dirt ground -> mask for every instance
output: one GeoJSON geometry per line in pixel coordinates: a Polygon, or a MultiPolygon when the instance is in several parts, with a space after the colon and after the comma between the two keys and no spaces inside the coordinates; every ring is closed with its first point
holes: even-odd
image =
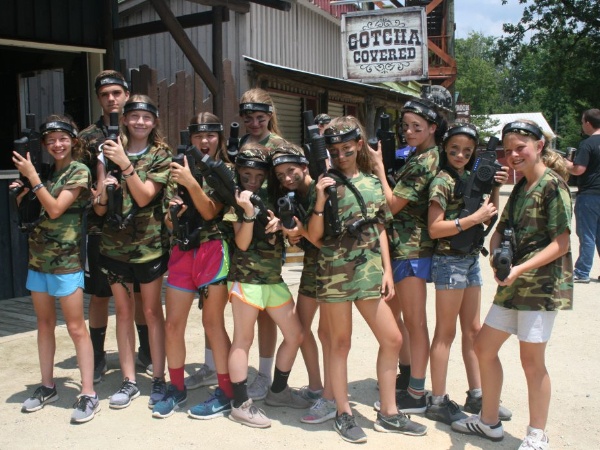
{"type": "MultiPolygon", "coordinates": [[[[109,370],[103,381],[96,385],[102,409],[90,423],[79,425],[69,425],[71,409],[79,389],[79,377],[72,344],[63,325],[56,330],[57,344],[55,374],[60,400],[35,413],[20,413],[20,405],[39,383],[36,334],[31,332],[0,338],[0,363],[2,378],[0,385],[0,421],[2,432],[0,449],[81,447],[105,449],[113,445],[125,448],[173,447],[248,448],[278,449],[283,448],[336,448],[348,445],[333,430],[331,421],[318,425],[302,424],[299,419],[303,411],[259,405],[274,422],[270,429],[252,429],[223,418],[207,421],[192,420],[182,411],[165,420],[153,419],[147,405],[151,379],[144,373],[137,373],[142,395],[124,410],[110,410],[107,398],[117,390],[122,380],[118,364],[114,317],[110,317],[106,343],[109,370]]],[[[552,380],[552,401],[547,429],[553,449],[600,449],[600,431],[595,428],[600,421],[600,408],[594,403],[600,396],[600,384],[596,376],[600,371],[598,348],[600,340],[600,319],[598,314],[600,262],[596,256],[590,285],[575,285],[575,310],[559,312],[547,351],[547,364],[552,380]]],[[[451,432],[449,426],[431,421],[417,414],[411,418],[428,426],[428,434],[423,437],[378,433],[372,428],[376,415],[371,405],[378,399],[375,376],[376,340],[355,309],[353,344],[349,360],[349,394],[358,422],[366,431],[368,438],[367,446],[376,448],[485,449],[517,449],[528,425],[526,382],[519,362],[518,343],[513,336],[501,351],[504,374],[503,404],[513,411],[513,420],[504,423],[505,439],[498,443],[451,432]]],[[[194,306],[188,322],[187,335],[187,371],[191,372],[202,362],[204,345],[200,311],[194,306]]],[[[467,386],[459,346],[455,344],[451,352],[448,379],[449,395],[460,404],[464,402],[467,386]]],[[[495,284],[486,260],[481,259],[484,281],[482,296],[482,320],[487,312],[495,291],[495,284]]],[[[308,383],[302,359],[299,355],[290,378],[290,385],[299,387],[308,383]]],[[[435,293],[432,285],[428,285],[428,322],[431,337],[435,326],[435,293]]],[[[296,293],[301,266],[286,267],[284,276],[296,293]]],[[[207,399],[209,393],[207,387],[188,392],[188,407],[207,399]]],[[[258,351],[255,345],[250,354],[251,380],[258,365],[258,351]]],[[[574,235],[571,240],[575,259],[579,240],[574,235]]],[[[232,330],[231,313],[227,312],[228,327],[232,330]]],[[[426,388],[432,388],[428,377],[426,388]]],[[[458,334],[455,343],[461,342],[458,334]]]]}

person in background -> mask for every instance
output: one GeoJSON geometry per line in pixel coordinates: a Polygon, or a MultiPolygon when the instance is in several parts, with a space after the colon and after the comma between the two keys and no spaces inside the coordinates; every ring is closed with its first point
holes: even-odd
{"type": "Polygon", "coordinates": [[[589,137],[581,142],[572,162],[565,158],[565,163],[570,174],[577,176],[577,182],[578,190],[574,210],[576,221],[576,233],[579,239],[579,255],[575,264],[574,283],[589,283],[595,248],[600,256],[600,109],[587,109],[582,115],[581,121],[583,133],[589,137]]]}

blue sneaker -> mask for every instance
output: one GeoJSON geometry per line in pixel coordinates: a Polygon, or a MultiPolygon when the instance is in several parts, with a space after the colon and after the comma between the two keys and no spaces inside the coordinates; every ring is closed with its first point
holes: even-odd
{"type": "Polygon", "coordinates": [[[154,405],[152,413],[152,417],[161,418],[168,418],[182,406],[187,402],[187,390],[185,386],[183,391],[178,390],[173,384],[169,385],[166,393],[162,400],[154,405]]]}
{"type": "Polygon", "coordinates": [[[152,381],[152,385],[151,392],[148,403],[148,407],[151,409],[164,398],[167,392],[167,386],[164,378],[153,377],[152,381]]]}
{"type": "Polygon", "coordinates": [[[231,411],[231,400],[225,394],[223,390],[217,387],[214,393],[206,401],[195,406],[188,411],[188,415],[193,418],[202,420],[206,420],[224,416],[229,414],[231,411]]]}

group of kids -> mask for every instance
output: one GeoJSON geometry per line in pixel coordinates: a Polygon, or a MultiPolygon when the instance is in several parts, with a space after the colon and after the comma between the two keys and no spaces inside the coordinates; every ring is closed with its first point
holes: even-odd
{"type": "Polygon", "coordinates": [[[236,208],[225,207],[222,195],[194,176],[187,158],[178,165],[160,131],[158,109],[148,96],[132,95],[121,73],[106,70],[98,75],[95,88],[105,116],[80,134],[68,116],[50,116],[41,127],[42,143],[55,161],[49,180],[41,180],[29,157],[13,153],[13,161],[29,187],[43,205],[43,218],[29,235],[29,268],[27,282],[37,316],[41,385],[22,405],[23,412],[36,411],[59,398],[53,379],[56,316],[54,298],[58,298],[75,348],[82,381],[71,421],[88,422],[101,407],[93,385],[107,371],[103,342],[109,296],[115,297],[117,343],[123,383],[109,401],[110,408],[126,408],[141,392],[136,382],[134,318],[147,337],[152,387],[148,403],[154,417],[167,418],[187,402],[187,390],[216,381],[218,386],[206,401],[188,409],[191,418],[208,419],[224,416],[250,427],[267,428],[272,422],[254,402],[263,399],[267,405],[306,409],[301,422],[320,423],[334,419],[334,428],[346,442],[365,442],[367,437],[356,421],[348,400],[348,356],[351,344],[353,304],[379,341],[376,368],[380,401],[376,402],[375,430],[424,436],[426,427],[409,419],[408,413],[424,413],[430,419],[450,424],[453,430],[498,441],[503,438],[502,420],[510,420],[511,412],[501,404],[502,367],[497,353],[511,334],[517,334],[529,393],[529,427],[520,449],[549,449],[546,427],[551,383],[543,360],[557,310],[572,308],[572,264],[570,250],[571,199],[563,159],[548,148],[548,140],[537,124],[524,120],[508,123],[501,132],[507,166],[521,174],[489,243],[491,252],[502,245],[505,228],[514,230],[515,255],[508,276],[501,281],[484,325],[480,326],[481,278],[479,255],[483,242],[475,242],[467,252],[453,249],[452,236],[493,221],[498,213],[499,186],[509,180],[506,166],[495,173],[496,187],[476,211],[465,217],[463,191],[480,142],[476,127],[462,122],[449,126],[435,104],[425,99],[410,99],[401,109],[401,129],[413,153],[396,175],[395,188],[388,183],[380,149],[369,148],[363,127],[355,117],[317,117],[329,153],[330,172],[313,181],[303,150],[280,137],[274,103],[266,91],[253,88],[242,95],[239,111],[247,132],[234,163],[228,160],[222,122],[207,111],[193,117],[189,126],[191,145],[215,162],[223,162],[237,181],[236,208]],[[207,361],[196,374],[184,379],[186,322],[194,300],[198,294],[206,340],[207,361]],[[463,411],[449,396],[445,385],[450,351],[459,317],[462,334],[462,351],[469,389],[463,411]],[[91,203],[88,238],[88,271],[95,277],[105,277],[111,291],[92,292],[89,338],[83,311],[84,269],[79,250],[82,233],[82,211],[91,203]],[[304,251],[304,264],[296,304],[281,275],[286,245],[300,245],[304,251]],[[275,200],[291,191],[305,214],[287,229],[276,215],[275,200]],[[288,379],[299,348],[305,361],[309,382],[302,390],[289,388],[288,379]],[[196,213],[196,232],[186,245],[170,237],[174,223],[196,213]],[[430,347],[426,315],[426,282],[433,282],[436,289],[436,328],[430,347]],[[260,363],[257,378],[248,386],[248,356],[258,322],[260,363]],[[109,112],[121,113],[119,138],[106,140],[109,112]],[[123,199],[121,220],[107,220],[110,194],[123,199]],[[323,367],[321,379],[318,345],[310,328],[318,308],[323,367]],[[228,302],[232,309],[234,328],[231,341],[223,319],[228,302]],[[432,391],[425,392],[427,362],[431,361],[432,391]],[[164,319],[161,298],[162,279],[167,272],[164,319]],[[107,165],[119,166],[119,176],[107,175],[107,165]],[[182,204],[181,189],[187,190],[192,204],[182,204]],[[329,196],[337,195],[337,211],[331,211],[329,196]],[[330,226],[334,214],[341,225],[338,231],[330,226]],[[277,327],[283,336],[276,353],[277,327]],[[165,382],[165,358],[170,382],[165,382]]]}

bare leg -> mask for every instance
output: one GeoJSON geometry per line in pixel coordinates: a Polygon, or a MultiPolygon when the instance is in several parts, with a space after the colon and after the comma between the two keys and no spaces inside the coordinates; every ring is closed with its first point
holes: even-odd
{"type": "Polygon", "coordinates": [[[213,351],[213,355],[216,369],[218,374],[224,374],[229,373],[228,359],[231,346],[231,342],[225,327],[224,312],[228,302],[227,285],[213,285],[208,287],[208,297],[204,302],[202,318],[205,333],[213,351]]]}
{"type": "Polygon", "coordinates": [[[165,330],[164,317],[161,300],[162,276],[149,283],[140,283],[142,298],[142,302],[144,314],[148,327],[151,355],[153,366],[153,376],[160,378],[164,377],[165,371],[165,330]]]}
{"type": "Polygon", "coordinates": [[[247,379],[248,371],[248,353],[254,337],[254,325],[259,314],[258,308],[250,305],[233,296],[231,301],[234,321],[234,331],[233,340],[229,356],[229,372],[232,383],[238,383],[247,379]]]}
{"type": "Polygon", "coordinates": [[[308,387],[314,391],[324,389],[321,380],[318,346],[314,335],[311,328],[312,323],[318,307],[317,303],[315,299],[301,294],[299,294],[296,308],[298,316],[302,325],[304,335],[304,339],[300,348],[307,369],[309,381],[308,387]]]}
{"type": "Polygon", "coordinates": [[[521,361],[527,381],[530,419],[529,425],[533,428],[544,430],[546,426],[551,396],[551,381],[545,363],[545,357],[546,343],[534,343],[520,342],[520,349],[521,361]]]}
{"type": "Polygon", "coordinates": [[[36,313],[37,323],[37,336],[38,352],[42,384],[46,386],[53,386],[53,368],[56,345],[55,338],[56,315],[55,304],[55,298],[44,292],[31,292],[34,309],[36,313]]]}
{"type": "Polygon", "coordinates": [[[135,349],[134,314],[133,285],[128,283],[128,289],[131,294],[131,298],[126,288],[118,283],[110,285],[115,299],[116,317],[116,326],[117,342],[119,357],[123,378],[127,378],[131,381],[135,381],[134,353],[135,349]]]}
{"type": "Polygon", "coordinates": [[[473,287],[465,289],[462,305],[459,315],[462,333],[462,354],[467,377],[469,390],[475,389],[481,387],[481,379],[477,357],[474,348],[474,342],[476,337],[481,329],[480,315],[481,295],[481,287],[473,287]]]}

